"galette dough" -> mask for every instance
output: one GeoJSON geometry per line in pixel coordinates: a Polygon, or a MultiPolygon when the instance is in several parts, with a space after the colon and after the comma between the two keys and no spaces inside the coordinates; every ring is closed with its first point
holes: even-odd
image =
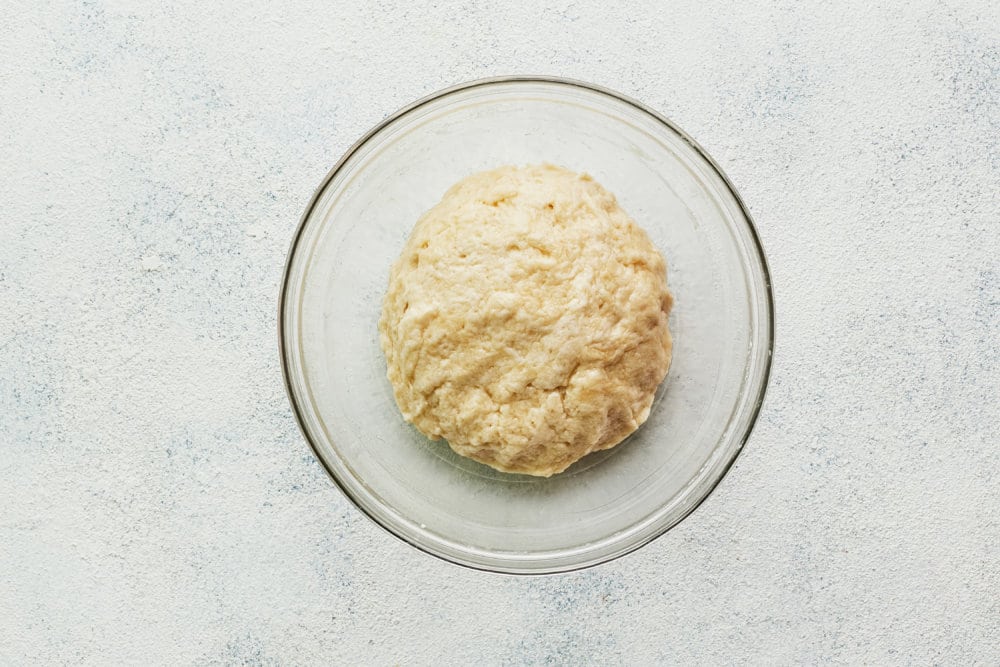
{"type": "Polygon", "coordinates": [[[667,322],[673,299],[667,287],[665,261],[641,228],[620,208],[614,196],[589,176],[550,165],[507,167],[474,174],[451,187],[440,202],[420,218],[391,272],[378,329],[395,398],[404,418],[431,439],[445,438],[455,452],[506,472],[545,476],[561,472],[586,454],[615,446],[647,420],[655,392],[670,365],[672,341],[667,322]]]}

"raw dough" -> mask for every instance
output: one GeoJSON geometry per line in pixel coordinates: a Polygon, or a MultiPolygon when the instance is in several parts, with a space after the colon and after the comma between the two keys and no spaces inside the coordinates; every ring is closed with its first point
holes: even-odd
{"type": "Polygon", "coordinates": [[[472,175],[450,188],[441,201],[420,218],[391,272],[379,329],[394,395],[404,418],[433,440],[444,437],[456,452],[503,471],[548,476],[562,471],[589,452],[614,447],[647,419],[655,392],[670,364],[672,343],[667,321],[673,300],[667,288],[665,262],[648,237],[618,205],[614,196],[589,177],[550,165],[507,167],[472,175]]]}

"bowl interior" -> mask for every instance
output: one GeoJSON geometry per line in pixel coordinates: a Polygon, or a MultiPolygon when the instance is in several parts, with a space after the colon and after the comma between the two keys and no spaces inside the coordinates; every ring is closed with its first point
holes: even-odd
{"type": "Polygon", "coordinates": [[[290,394],[307,438],[339,485],[365,512],[398,536],[432,553],[466,565],[511,572],[557,571],[588,565],[623,553],[658,535],[685,516],[713,488],[738,453],[752,425],[766,382],[771,340],[770,299],[766,268],[749,220],[727,182],[695,146],[663,120],[617,96],[577,84],[538,80],[507,80],[473,84],[433,97],[390,119],[349,153],[321,188],[306,215],[289,259],[281,317],[283,354],[290,394]],[[586,457],[564,473],[547,479],[501,473],[454,454],[445,442],[431,442],[403,421],[393,399],[378,338],[377,323],[390,269],[418,217],[438,201],[451,184],[474,172],[503,165],[548,162],[590,174],[611,191],[667,258],[669,283],[676,300],[670,323],[674,338],[673,363],[646,424],[617,448],[586,457]]]}

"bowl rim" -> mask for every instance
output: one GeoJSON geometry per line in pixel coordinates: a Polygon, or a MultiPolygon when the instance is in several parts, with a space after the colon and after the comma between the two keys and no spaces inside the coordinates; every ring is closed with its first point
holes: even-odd
{"type": "Polygon", "coordinates": [[[769,384],[774,354],[775,334],[775,312],[771,272],[756,225],[744,201],[727,175],[702,146],[671,120],[636,99],[600,85],[564,77],[544,75],[504,75],[471,80],[435,91],[399,109],[376,124],[349,147],[321,181],[310,198],[293,234],[286,257],[277,302],[277,339],[283,383],[298,429],[330,479],[345,497],[365,516],[384,531],[421,552],[443,561],[477,571],[523,576],[541,576],[579,571],[613,561],[635,551],[661,537],[691,515],[717,488],[740,456],[756,425],[769,384]],[[763,281],[764,315],[768,325],[767,349],[763,361],[760,387],[750,406],[747,424],[729,460],[724,464],[715,480],[673,521],[654,532],[609,554],[600,555],[569,567],[518,569],[516,563],[505,569],[476,564],[435,551],[400,531],[384,523],[366,509],[328,464],[305,426],[301,408],[292,387],[284,321],[291,269],[305,226],[322,194],[350,158],[375,135],[400,118],[429,103],[461,91],[507,83],[544,83],[569,86],[604,95],[629,105],[653,118],[684,141],[714,170],[736,202],[746,222],[753,251],[760,263],[763,281]]]}

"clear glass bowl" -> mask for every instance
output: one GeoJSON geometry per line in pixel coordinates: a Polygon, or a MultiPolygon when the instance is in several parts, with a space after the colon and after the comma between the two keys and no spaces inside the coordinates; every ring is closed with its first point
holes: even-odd
{"type": "Polygon", "coordinates": [[[768,269],[757,234],[734,188],[699,146],[668,120],[628,98],[589,84],[548,78],[509,77],[468,83],[434,94],[393,115],[361,139],[328,174],[310,202],[291,245],[279,306],[279,334],[284,376],[293,408],[305,437],[338,486],[366,514],[397,537],[433,555],[470,567],[510,573],[542,573],[572,570],[612,559],[649,542],[683,519],[710,493],[733,463],[751,431],[765,391],[772,351],[773,315],[768,269]],[[431,442],[403,420],[394,402],[376,329],[390,268],[419,216],[439,200],[451,184],[474,172],[503,165],[549,162],[587,173],[615,193],[624,209],[645,229],[667,259],[669,285],[677,301],[669,321],[674,338],[673,362],[646,424],[618,447],[586,457],[565,472],[547,479],[501,473],[455,454],[444,441],[431,442]]]}

